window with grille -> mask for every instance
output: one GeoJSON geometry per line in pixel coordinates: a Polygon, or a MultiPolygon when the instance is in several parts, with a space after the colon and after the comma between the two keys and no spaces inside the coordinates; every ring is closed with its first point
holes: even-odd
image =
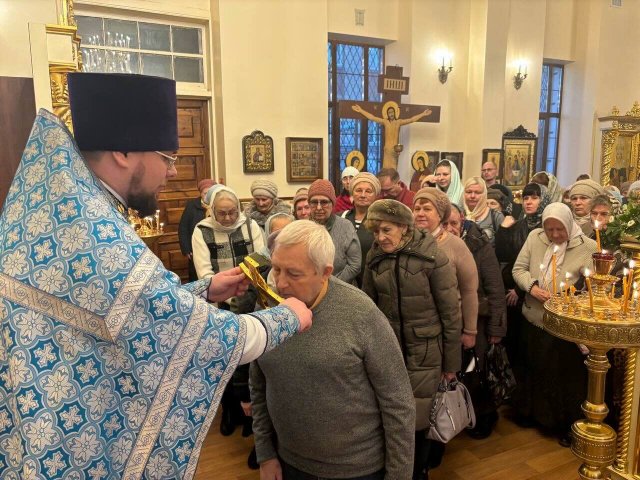
{"type": "Polygon", "coordinates": [[[538,135],[538,148],[536,166],[538,171],[543,170],[555,174],[557,167],[560,124],[563,79],[564,67],[556,64],[544,63],[542,73],[538,135]]]}
{"type": "Polygon", "coordinates": [[[341,43],[336,41],[328,41],[328,52],[329,146],[329,175],[339,186],[339,175],[346,165],[345,160],[348,153],[354,149],[362,152],[367,161],[364,170],[376,174],[380,168],[382,157],[382,125],[364,119],[340,118],[337,102],[341,100],[366,101],[381,102],[382,94],[378,92],[378,79],[384,72],[384,48],[370,45],[341,43]]]}
{"type": "Polygon", "coordinates": [[[174,79],[178,82],[204,84],[203,28],[111,18],[75,15],[81,40],[81,52],[84,72],[97,72],[132,73],[159,76],[174,79]]]}

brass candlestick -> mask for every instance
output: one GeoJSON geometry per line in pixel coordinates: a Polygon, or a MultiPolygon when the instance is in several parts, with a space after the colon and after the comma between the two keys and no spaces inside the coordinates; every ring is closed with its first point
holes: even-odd
{"type": "Polygon", "coordinates": [[[153,216],[140,217],[138,211],[130,208],[128,210],[128,221],[131,226],[148,247],[151,248],[156,244],[158,240],[164,233],[164,223],[160,222],[160,210],[157,210],[153,216]]]}
{"type": "Polygon", "coordinates": [[[583,462],[578,471],[581,480],[605,479],[603,470],[612,465],[616,457],[616,431],[604,422],[609,410],[604,400],[606,372],[610,367],[606,353],[613,348],[637,348],[640,344],[640,322],[635,311],[623,311],[624,298],[611,298],[609,289],[614,287],[615,278],[609,274],[615,259],[611,254],[596,253],[593,257],[594,274],[590,278],[593,299],[583,293],[570,299],[562,296],[555,296],[545,303],[544,326],[549,333],[562,339],[587,346],[590,350],[585,363],[588,370],[588,388],[587,399],[583,402],[581,407],[586,418],[572,424],[572,452],[583,462]]]}

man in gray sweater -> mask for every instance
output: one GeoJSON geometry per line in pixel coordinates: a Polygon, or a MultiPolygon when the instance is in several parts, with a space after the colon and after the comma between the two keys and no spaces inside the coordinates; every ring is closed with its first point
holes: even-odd
{"type": "Polygon", "coordinates": [[[251,391],[257,459],[261,466],[261,480],[303,480],[321,478],[371,480],[410,480],[412,475],[414,443],[415,409],[412,391],[397,340],[385,316],[364,293],[332,276],[334,245],[325,227],[301,219],[285,227],[277,237],[272,257],[272,265],[278,291],[284,298],[297,297],[313,311],[314,327],[263,356],[251,365],[251,391]]]}

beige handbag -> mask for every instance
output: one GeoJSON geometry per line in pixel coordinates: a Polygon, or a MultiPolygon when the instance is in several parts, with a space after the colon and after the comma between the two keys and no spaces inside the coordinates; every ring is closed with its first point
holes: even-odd
{"type": "Polygon", "coordinates": [[[446,443],[467,427],[472,429],[475,425],[476,420],[470,394],[467,389],[462,383],[455,380],[449,383],[443,378],[434,397],[432,408],[430,415],[430,427],[426,438],[446,443]]]}

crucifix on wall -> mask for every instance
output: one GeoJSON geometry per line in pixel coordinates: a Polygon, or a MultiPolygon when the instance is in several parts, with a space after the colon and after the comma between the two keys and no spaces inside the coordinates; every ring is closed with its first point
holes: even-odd
{"type": "Polygon", "coordinates": [[[398,66],[387,66],[385,74],[379,77],[378,92],[383,94],[383,102],[339,101],[339,113],[341,118],[353,118],[358,119],[364,117],[384,126],[384,153],[382,167],[397,169],[398,159],[404,147],[399,142],[400,127],[415,122],[423,122],[438,123],[440,119],[440,106],[401,104],[401,96],[408,94],[409,86],[409,78],[402,75],[403,68],[398,66]]]}

